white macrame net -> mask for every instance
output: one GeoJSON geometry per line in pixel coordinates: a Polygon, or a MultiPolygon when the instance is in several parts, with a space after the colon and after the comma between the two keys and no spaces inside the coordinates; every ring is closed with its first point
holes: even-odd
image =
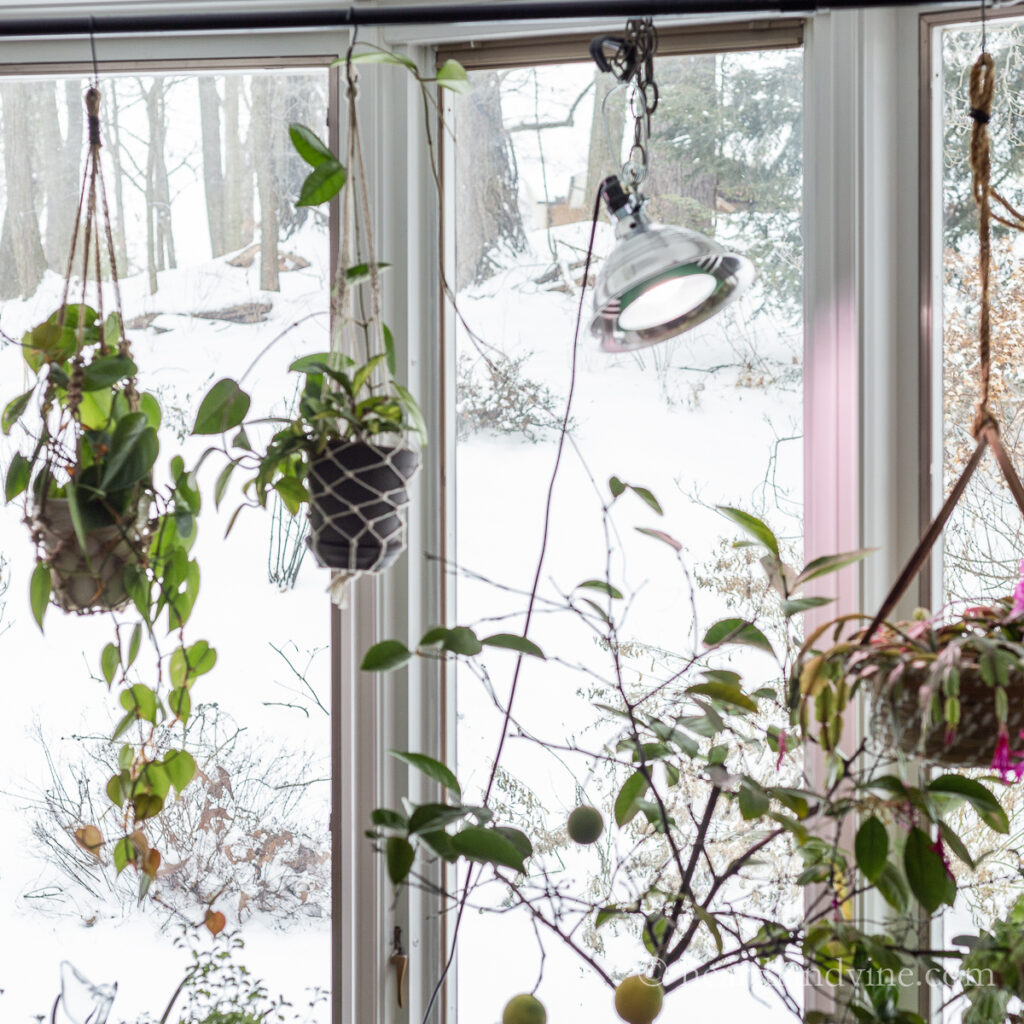
{"type": "MultiPolygon", "coordinates": [[[[407,483],[419,469],[419,454],[402,434],[377,443],[351,439],[330,442],[326,451],[311,462],[307,482],[310,495],[310,536],[306,541],[321,565],[337,570],[328,589],[335,604],[345,606],[348,584],[360,574],[380,572],[392,565],[407,545],[407,483]]],[[[356,107],[357,92],[355,70],[347,66],[348,86],[347,165],[349,185],[343,190],[341,237],[331,307],[331,356],[341,365],[344,356],[360,364],[386,351],[381,318],[379,266],[375,257],[370,209],[356,107]],[[350,285],[346,271],[358,262],[359,242],[366,253],[370,300],[369,316],[356,318],[354,286],[350,285]]],[[[396,396],[384,359],[380,361],[369,381],[374,394],[396,396]]],[[[325,375],[325,387],[331,383],[325,375]]]]}

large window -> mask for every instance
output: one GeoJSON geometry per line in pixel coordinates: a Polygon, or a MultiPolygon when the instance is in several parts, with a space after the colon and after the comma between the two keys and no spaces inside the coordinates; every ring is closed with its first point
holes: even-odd
{"type": "MultiPolygon", "coordinates": [[[[611,1020],[610,995],[584,959],[590,956],[617,979],[647,966],[636,961],[637,935],[615,922],[595,927],[595,909],[622,899],[664,855],[642,817],[627,831],[611,827],[594,847],[576,847],[566,834],[566,816],[578,803],[594,804],[611,822],[613,802],[629,768],[615,759],[619,681],[638,693],[678,671],[709,625],[727,612],[752,617],[776,640],[782,629],[750,549],[734,547],[735,531],[714,506],[737,505],[767,519],[797,561],[803,537],[802,50],[792,49],[658,57],[654,65],[661,97],[654,119],[647,192],[653,217],[703,231],[748,254],[760,275],[751,293],[722,317],[656,348],[614,357],[601,352],[587,330],[591,306],[588,293],[573,384],[573,337],[595,192],[602,178],[617,171],[633,137],[625,93],[587,63],[474,72],[474,94],[459,100],[455,113],[457,292],[469,329],[459,331],[457,358],[457,621],[487,632],[518,632],[546,529],[547,549],[530,636],[549,656],[525,665],[490,799],[503,820],[519,825],[542,842],[525,887],[552,895],[544,910],[580,947],[576,954],[526,914],[488,913],[514,905],[514,896],[500,888],[474,890],[459,946],[458,1019],[495,1019],[509,995],[538,987],[551,1019],[611,1020]],[[618,648],[613,653],[583,618],[557,609],[583,580],[604,580],[608,570],[630,606],[618,648]],[[600,512],[612,477],[651,491],[665,512],[661,518],[641,500],[620,504],[608,534],[600,512]],[[544,506],[569,387],[574,389],[566,452],[554,489],[549,525],[544,506]],[[682,543],[678,561],[664,544],[634,528],[664,530],[682,543]],[[636,843],[637,854],[632,881],[613,867],[636,843]],[[582,902],[553,895],[565,884],[582,902]],[[609,666],[612,653],[622,661],[618,677],[609,666]]],[[[489,658],[487,678],[460,671],[457,682],[457,764],[468,802],[486,792],[509,698],[512,659],[489,658]]],[[[710,977],[674,996],[688,1008],[766,1020],[782,1012],[766,988],[743,971],[710,977]]],[[[798,893],[785,883],[765,888],[756,868],[736,888],[750,913],[799,913],[798,893]]],[[[744,824],[730,813],[716,823],[713,842],[726,858],[744,842],[744,824]]],[[[682,779],[672,814],[701,806],[706,782],[682,779]]],[[[612,229],[602,214],[595,250],[595,272],[612,246],[612,229]]],[[[756,654],[734,662],[739,671],[771,672],[756,654]]],[[[668,709],[681,694],[669,686],[659,698],[668,709]]],[[[775,779],[774,757],[756,768],[775,779]]],[[[762,869],[785,880],[788,864],[762,869]]],[[[802,980],[795,977],[790,989],[800,1001],[802,980]]]]}
{"type": "MultiPolygon", "coordinates": [[[[116,882],[107,849],[98,863],[71,838],[84,825],[106,826],[117,814],[103,791],[118,753],[108,740],[121,709],[101,678],[100,651],[111,630],[105,616],[78,618],[50,609],[42,636],[28,611],[33,552],[19,506],[0,509],[0,657],[6,694],[0,734],[4,770],[0,896],[7,925],[0,1016],[11,1021],[47,1020],[65,959],[92,982],[120,985],[110,1021],[157,1021],[194,960],[220,968],[186,985],[169,1020],[198,1019],[263,985],[251,1006],[274,1020],[324,1023],[330,1019],[331,861],[329,830],[329,614],[321,578],[304,552],[305,525],[278,505],[271,516],[242,514],[225,542],[225,531],[241,497],[235,480],[216,510],[211,497],[200,518],[201,593],[187,632],[217,649],[217,665],[195,685],[188,740],[199,766],[197,780],[152,824],[149,840],[164,854],[151,899],[137,907],[138,876],[130,867],[116,882]],[[215,941],[201,925],[207,908],[226,917],[226,931],[215,941]]],[[[330,252],[327,217],[293,205],[305,171],[288,143],[287,123],[299,120],[324,133],[329,101],[327,70],[298,66],[272,72],[136,72],[101,75],[103,155],[126,324],[140,370],[138,383],[162,402],[160,474],[175,451],[194,466],[206,445],[188,436],[204,391],[218,377],[242,377],[264,415],[281,415],[294,401],[286,369],[295,356],[326,348],[330,252]]],[[[23,335],[59,304],[84,151],[83,77],[56,77],[0,81],[3,138],[0,378],[12,398],[26,373],[19,343],[23,335]]],[[[155,673],[154,652],[141,652],[137,665],[142,680],[155,673]]],[[[204,494],[211,495],[218,468],[211,458],[201,476],[204,494]]],[[[135,620],[130,608],[116,615],[126,638],[135,620]]],[[[0,441],[5,466],[17,437],[0,441]]],[[[108,311],[113,301],[108,268],[104,296],[108,311]]]]}

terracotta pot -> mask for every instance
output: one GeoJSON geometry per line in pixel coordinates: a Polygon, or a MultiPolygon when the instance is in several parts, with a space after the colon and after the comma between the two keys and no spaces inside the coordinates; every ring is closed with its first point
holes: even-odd
{"type": "Polygon", "coordinates": [[[312,461],[308,473],[310,535],[307,543],[321,566],[344,571],[380,572],[394,563],[406,547],[408,494],[405,486],[419,468],[419,453],[408,448],[379,446],[359,441],[331,441],[323,454],[312,461]]]}

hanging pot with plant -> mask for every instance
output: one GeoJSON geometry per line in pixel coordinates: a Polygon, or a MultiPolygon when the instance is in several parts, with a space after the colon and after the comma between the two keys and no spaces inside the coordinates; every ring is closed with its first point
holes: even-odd
{"type": "Polygon", "coordinates": [[[33,610],[40,621],[48,598],[67,612],[86,613],[122,608],[129,599],[128,571],[145,561],[151,534],[152,469],[158,453],[159,405],[152,396],[137,393],[136,367],[124,329],[116,264],[99,154],[99,91],[91,87],[85,97],[91,135],[60,306],[48,318],[23,335],[22,355],[35,377],[32,387],[7,404],[1,426],[7,435],[19,422],[27,436],[27,446],[12,457],[5,479],[5,497],[8,502],[27,494],[25,518],[37,549],[37,567],[31,583],[33,610]],[[115,309],[104,317],[100,257],[101,239],[105,240],[115,309]],[[79,239],[82,253],[80,302],[68,303],[79,239]],[[96,309],[85,303],[91,274],[95,283],[96,309]]]}
{"type": "Polygon", "coordinates": [[[989,128],[994,82],[994,61],[984,52],[972,68],[970,79],[970,110],[973,121],[970,152],[974,196],[979,209],[979,276],[981,284],[979,330],[980,394],[971,429],[977,446],[955,485],[868,627],[846,638],[842,635],[852,622],[868,616],[845,616],[818,629],[803,646],[792,688],[805,729],[816,721],[823,746],[836,747],[841,711],[859,690],[871,694],[873,733],[886,747],[942,766],[992,768],[1006,779],[1024,776],[1024,753],[1010,749],[1024,734],[1024,581],[1011,596],[970,607],[957,615],[932,617],[922,610],[911,622],[889,622],[888,618],[921,570],[987,450],[991,450],[1019,510],[1024,517],[1024,487],[1001,440],[999,425],[989,406],[991,357],[991,220],[1024,231],[1023,217],[991,185],[989,128]],[[821,649],[820,641],[831,632],[832,646],[821,649]]]}

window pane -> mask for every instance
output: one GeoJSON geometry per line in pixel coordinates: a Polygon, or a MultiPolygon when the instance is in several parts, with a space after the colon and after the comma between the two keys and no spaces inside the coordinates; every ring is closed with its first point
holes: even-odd
{"type": "MultiPolygon", "coordinates": [[[[980,286],[978,271],[978,210],[971,194],[969,73],[981,49],[981,27],[951,28],[941,32],[943,100],[942,235],[942,348],[943,486],[947,494],[976,446],[970,430],[979,393],[978,321],[980,286]]],[[[943,539],[943,601],[948,615],[1009,595],[1020,576],[1022,519],[993,459],[988,455],[976,472],[947,527],[943,539]]],[[[1017,785],[997,792],[1011,819],[1009,836],[997,836],[968,808],[953,825],[975,857],[985,856],[976,874],[951,857],[953,872],[972,884],[959,886],[956,905],[942,921],[947,944],[952,936],[977,933],[1019,896],[1019,838],[1024,822],[1024,803],[1017,785]]],[[[1019,239],[995,224],[993,234],[992,411],[1001,425],[1001,438],[1019,471],[1024,463],[1024,377],[1019,370],[1024,343],[1019,314],[1019,282],[1024,276],[1019,239]]],[[[1024,23],[1015,19],[988,24],[987,45],[995,60],[996,87],[989,131],[992,142],[992,185],[1013,202],[1019,202],[1020,169],[1024,164],[1024,135],[1021,131],[1021,87],[1024,77],[1024,23]]],[[[944,1008],[943,1019],[959,1022],[965,1006],[958,998],[944,1008]]]]}
{"type": "MultiPolygon", "coordinates": [[[[648,193],[653,217],[707,233],[747,254],[758,265],[759,282],[743,300],[718,318],[662,345],[629,355],[604,355],[587,331],[591,295],[586,296],[569,440],[555,490],[537,607],[529,635],[549,657],[524,661],[510,731],[490,798],[500,817],[541,838],[526,890],[563,887],[584,903],[553,897],[545,908],[586,954],[616,978],[648,968],[635,930],[618,922],[595,927],[595,908],[621,900],[656,871],[667,847],[659,839],[630,854],[645,829],[609,827],[594,847],[577,847],[566,836],[566,815],[580,803],[596,805],[608,824],[629,757],[612,764],[620,721],[601,706],[622,706],[609,654],[619,657],[626,693],[643,693],[679,672],[707,627],[727,613],[752,616],[778,642],[782,627],[751,549],[732,547],[738,531],[714,509],[719,503],[738,506],[765,518],[783,541],[788,562],[800,559],[802,543],[801,50],[657,59],[660,102],[653,118],[648,193]],[[607,565],[629,607],[615,652],[580,617],[554,610],[581,581],[604,579],[607,565]],[[634,492],[617,502],[614,530],[606,536],[600,512],[612,477],[652,491],[665,512],[661,518],[634,492]],[[635,528],[664,530],[682,544],[679,561],[670,547],[635,528]]],[[[456,243],[459,304],[474,334],[461,330],[458,342],[457,621],[487,633],[519,632],[545,529],[545,500],[570,381],[573,331],[597,185],[619,167],[633,137],[624,94],[588,64],[474,73],[475,90],[456,105],[456,243]]],[[[495,1020],[512,994],[537,989],[551,1020],[612,1021],[611,992],[585,962],[523,913],[468,914],[461,928],[458,996],[461,1020],[495,1020]]],[[[457,689],[458,774],[469,803],[486,793],[510,688],[514,660],[488,657],[486,679],[461,669],[457,689]]],[[[785,1011],[763,984],[744,972],[689,984],[668,1003],[672,1020],[681,1006],[765,1021],[785,1011]]],[[[800,915],[799,895],[787,882],[788,864],[757,868],[733,896],[753,914],[800,915]]],[[[715,819],[713,844],[724,857],[740,849],[747,829],[731,812],[715,819]]],[[[702,808],[708,789],[699,778],[683,778],[674,796],[677,821],[702,808]]],[[[505,889],[480,889],[470,905],[502,910],[516,901],[505,889]]],[[[730,666],[764,679],[771,665],[756,654],[736,657],[730,666]]],[[[668,684],[651,707],[669,713],[684,684],[668,684]]],[[[602,215],[595,270],[612,247],[612,229],[602,215]]],[[[686,966],[706,960],[714,938],[702,933],[686,966]]],[[[576,605],[586,596],[603,605],[608,598],[593,588],[576,591],[576,605]]],[[[775,757],[750,769],[776,780],[775,757]]],[[[787,978],[794,999],[802,1000],[802,978],[787,978]]],[[[790,761],[781,771],[798,779],[801,766],[790,761]]]]}
{"type": "MultiPolygon", "coordinates": [[[[196,549],[202,570],[200,597],[184,633],[189,644],[205,638],[217,651],[217,666],[194,684],[187,747],[198,759],[198,778],[145,829],[164,859],[150,899],[137,906],[138,875],[131,866],[115,881],[109,849],[97,865],[70,837],[88,823],[116,835],[121,817],[103,792],[119,747],[107,739],[124,709],[100,677],[100,650],[114,635],[110,616],[74,617],[51,607],[41,636],[29,610],[28,591],[35,555],[16,503],[0,510],[0,583],[5,589],[0,620],[0,660],[6,685],[0,736],[5,770],[0,887],[7,923],[0,1017],[12,1021],[48,1020],[65,959],[93,982],[119,984],[110,1021],[158,1021],[193,959],[227,948],[231,934],[245,942],[231,960],[252,972],[249,982],[217,970],[207,997],[187,985],[169,1019],[204,1020],[212,1007],[227,1011],[262,978],[256,1013],[283,995],[293,1005],[265,1019],[327,1022],[330,969],[329,728],[329,617],[323,578],[304,555],[304,525],[282,511],[240,515],[227,542],[224,533],[243,495],[234,479],[217,511],[211,498],[219,466],[212,456],[201,469],[204,503],[196,549]],[[202,924],[207,906],[225,915],[227,929],[215,943],[202,924]]],[[[286,125],[299,120],[325,131],[328,75],[322,68],[270,73],[172,74],[110,77],[101,85],[104,170],[128,333],[139,368],[139,387],[157,396],[164,410],[157,473],[166,481],[168,459],[178,451],[194,466],[211,439],[188,437],[203,393],[220,377],[242,378],[263,415],[282,415],[294,401],[286,369],[296,354],[326,349],[329,249],[326,217],[293,206],[305,167],[291,151],[286,125]]],[[[0,86],[4,151],[0,329],[0,375],[8,401],[28,378],[19,343],[24,332],[48,316],[59,304],[85,145],[82,79],[5,80],[0,86]]],[[[162,638],[159,655],[144,642],[134,671],[150,686],[180,639],[162,638]]],[[[5,469],[21,440],[17,431],[0,442],[0,461],[5,469]]],[[[131,608],[116,614],[125,647],[137,618],[131,608]]],[[[106,311],[114,305],[109,279],[103,291],[106,311]]]]}

